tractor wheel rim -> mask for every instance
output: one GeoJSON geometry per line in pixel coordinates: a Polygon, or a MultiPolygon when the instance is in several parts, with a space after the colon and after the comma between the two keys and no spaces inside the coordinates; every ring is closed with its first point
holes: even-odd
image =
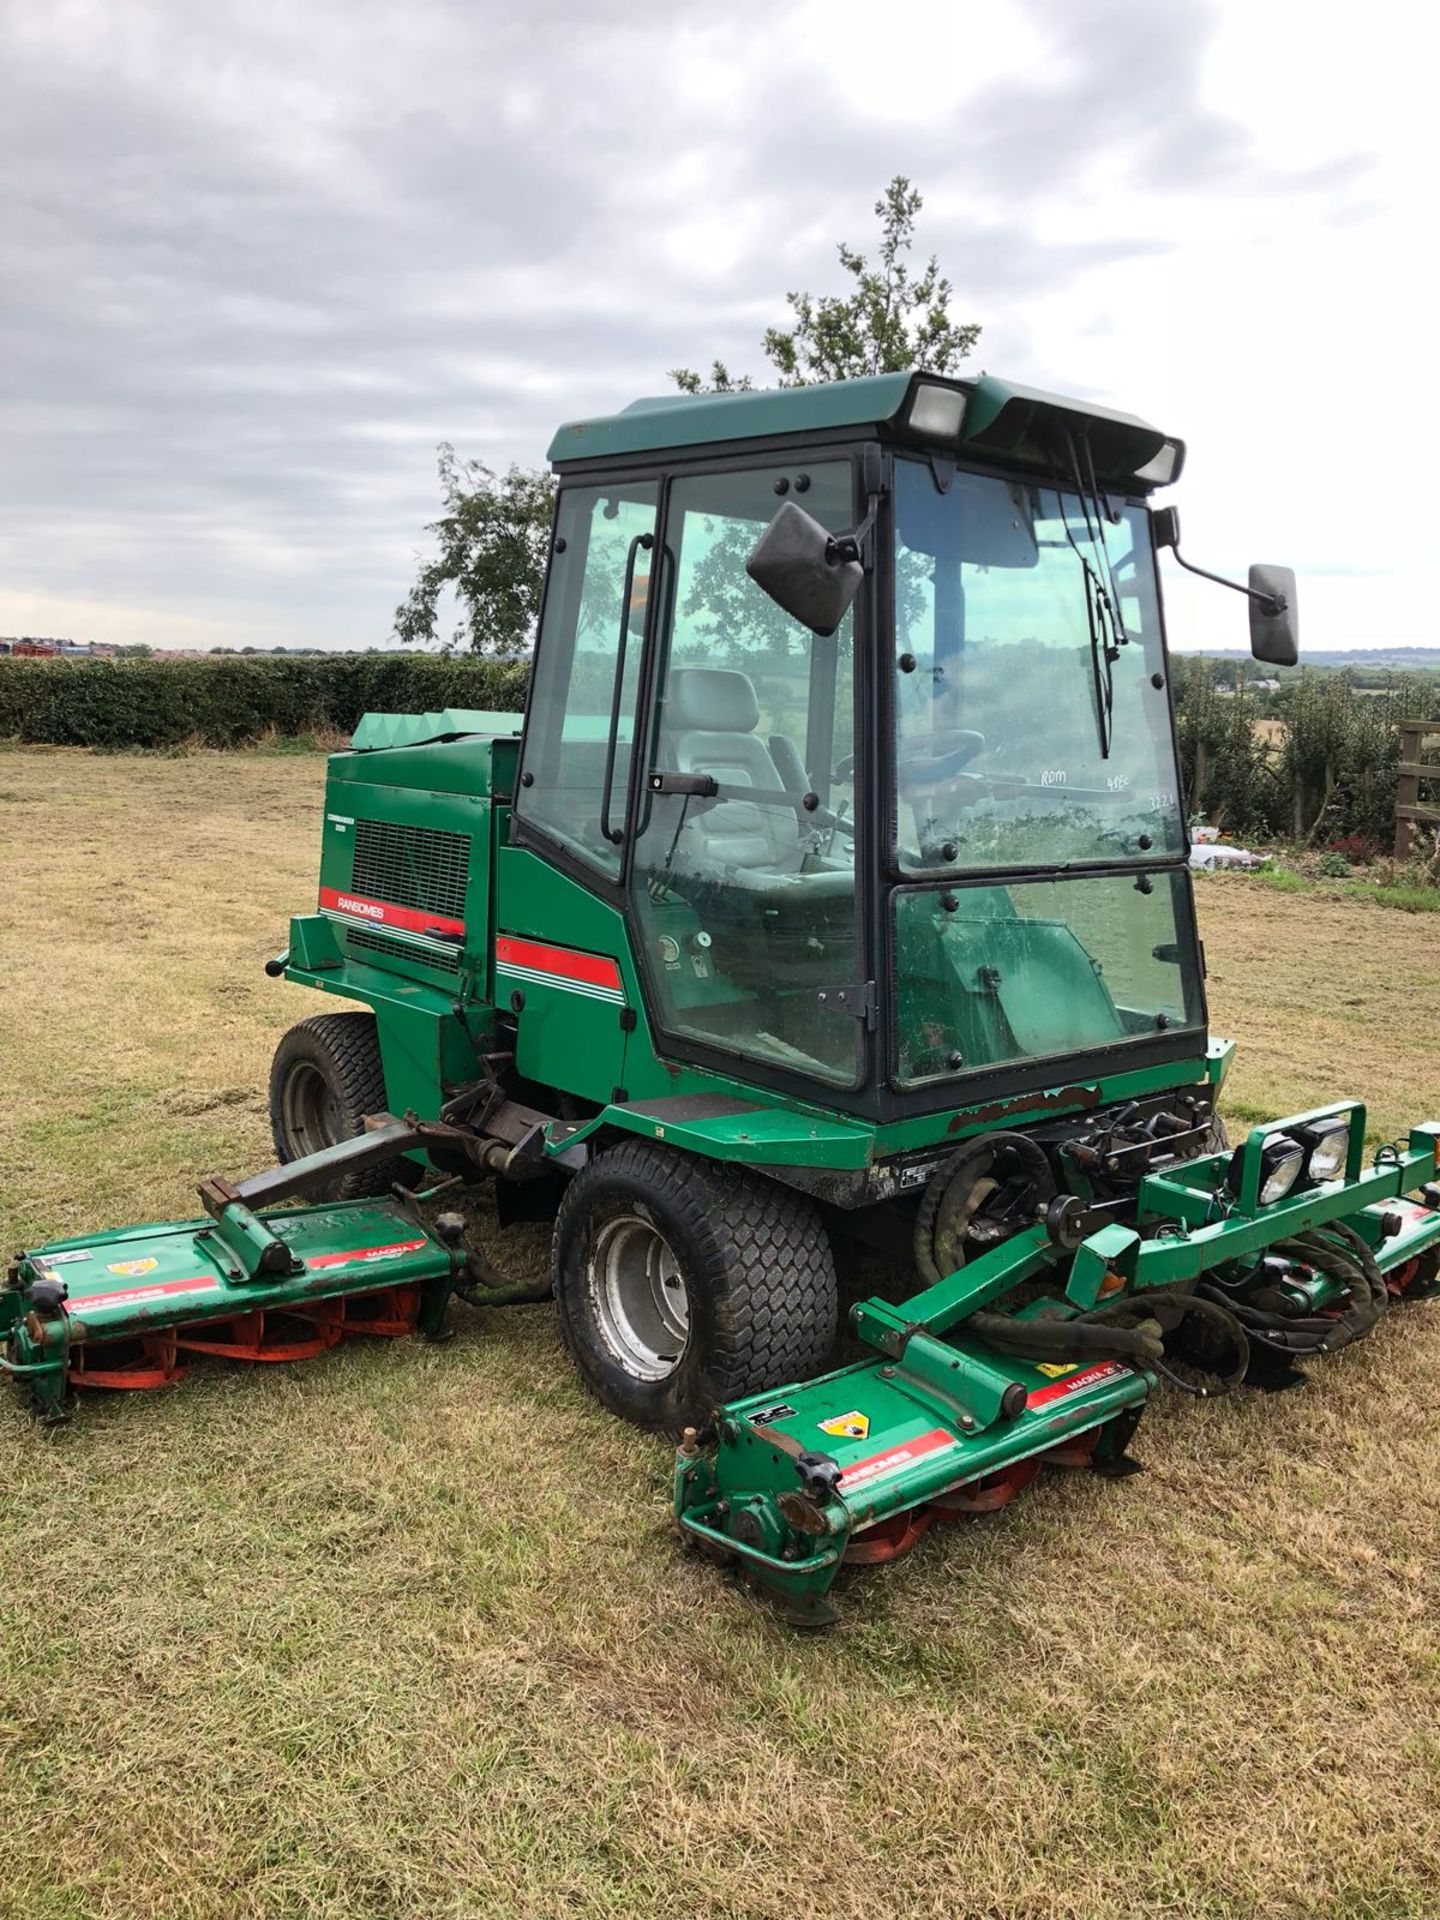
{"type": "Polygon", "coordinates": [[[332,1088],[320,1069],[309,1061],[300,1060],[293,1063],[286,1078],[282,1101],[282,1115],[287,1142],[295,1159],[338,1143],[343,1136],[339,1108],[332,1088]]]}
{"type": "Polygon", "coordinates": [[[676,1371],[683,1356],[689,1333],[690,1303],[681,1268],[666,1240],[651,1223],[634,1214],[607,1220],[595,1238],[589,1258],[589,1279],[602,1337],[615,1358],[634,1377],[649,1382],[663,1381],[676,1371]]]}

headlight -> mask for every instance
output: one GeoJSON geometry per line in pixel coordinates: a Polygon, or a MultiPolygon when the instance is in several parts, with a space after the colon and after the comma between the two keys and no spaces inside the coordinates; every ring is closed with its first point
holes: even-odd
{"type": "MultiPolygon", "coordinates": [[[[1261,1146],[1257,1201],[1262,1206],[1273,1204],[1286,1196],[1299,1178],[1305,1165],[1306,1151],[1297,1140],[1284,1133],[1276,1132],[1266,1137],[1261,1146]]],[[[1241,1189],[1245,1147],[1235,1150],[1228,1171],[1227,1180],[1230,1190],[1238,1196],[1241,1189]]]]}
{"type": "Polygon", "coordinates": [[[1298,1137],[1307,1154],[1306,1173],[1310,1180],[1317,1183],[1329,1182],[1343,1176],[1348,1160],[1350,1139],[1350,1120],[1343,1115],[1315,1122],[1297,1131],[1298,1137]]]}
{"type": "Polygon", "coordinates": [[[1267,1206],[1284,1198],[1295,1184],[1305,1164],[1305,1151],[1298,1143],[1283,1133],[1269,1136],[1262,1146],[1258,1198],[1260,1205],[1267,1206]]]}

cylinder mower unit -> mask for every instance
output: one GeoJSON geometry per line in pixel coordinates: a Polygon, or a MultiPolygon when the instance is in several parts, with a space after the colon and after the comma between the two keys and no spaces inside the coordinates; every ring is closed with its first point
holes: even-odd
{"type": "Polygon", "coordinates": [[[464,1238],[466,1222],[460,1214],[438,1214],[426,1225],[411,1194],[273,1209],[264,1203],[286,1194],[310,1191],[387,1163],[397,1150],[443,1132],[379,1115],[367,1133],[237,1184],[213,1176],[198,1189],[209,1217],[184,1223],[135,1226],[19,1252],[0,1296],[0,1334],[7,1340],[0,1367],[28,1388],[33,1410],[48,1423],[70,1417],[76,1387],[139,1389],[167,1386],[182,1377],[188,1355],[199,1354],[253,1362],[308,1360],[352,1335],[442,1337],[452,1294],[478,1305],[501,1305],[543,1297],[549,1289],[508,1288],[464,1238]]]}
{"type": "MultiPolygon", "coordinates": [[[[1002,1506],[1043,1467],[1086,1467],[1114,1477],[1135,1467],[1125,1450],[1158,1378],[1198,1395],[1293,1383],[1297,1358],[1333,1353],[1371,1330],[1392,1298],[1433,1286],[1440,1240],[1440,1186],[1435,1179],[1440,1127],[1427,1126],[1362,1170],[1364,1108],[1347,1103],[1254,1130],[1242,1147],[1141,1174],[1126,1226],[1104,1201],[1046,1199],[1044,1151],[1036,1156],[1032,1216],[960,1264],[961,1246],[948,1249],[956,1270],[898,1306],[872,1298],[852,1310],[852,1330],[882,1357],[725,1406],[702,1434],[687,1431],[676,1459],[674,1503],[681,1536],[713,1557],[734,1563],[799,1623],[824,1624],[834,1617],[825,1596],[841,1566],[883,1563],[914,1544],[934,1521],[1002,1506]],[[1396,1202],[1399,1194],[1421,1185],[1424,1204],[1396,1202]]],[[[1011,1143],[998,1134],[963,1145],[932,1181],[919,1222],[962,1210],[1011,1143]]],[[[1105,1130],[1113,1176],[1123,1127],[1117,1117],[1105,1130]]],[[[1059,1148],[1060,1157],[1091,1158],[1083,1134],[1059,1148]]]]}
{"type": "MultiPolygon", "coordinates": [[[[1434,1284],[1440,1244],[1435,1125],[1364,1158],[1365,1108],[1347,1099],[1254,1130],[1232,1153],[1214,1110],[1234,1048],[1209,1036],[1157,561],[1180,531],[1153,495],[1180,475],[1184,444],[1134,417],[998,381],[901,373],[802,389],[671,398],[559,430],[556,522],[525,714],[368,715],[327,771],[317,900],[265,971],[338,1000],[282,1037],[270,1076],[276,1169],[201,1189],[207,1218],[61,1242],[19,1255],[0,1301],[5,1366],[53,1418],[77,1387],[163,1384],[197,1351],[262,1362],[315,1354],[350,1332],[438,1334],[451,1293],[485,1305],[554,1295],[562,1334],[585,1384],[618,1415],[679,1437],[674,1510],[681,1539],[740,1568],[799,1620],[824,1620],[838,1569],[893,1560],[940,1520],[1000,1507],[1045,1467],[1125,1473],[1131,1432],[1157,1383],[1204,1394],[1286,1382],[1434,1284]],[[499,1221],[553,1219],[550,1271],[536,1287],[507,1287],[428,1197],[491,1179],[499,1221]],[[850,1313],[863,1356],[836,1370],[842,1274],[873,1249],[910,1280],[850,1313]]],[[[1257,566],[1247,583],[1253,651],[1277,665],[1295,660],[1294,576],[1257,566]]]]}

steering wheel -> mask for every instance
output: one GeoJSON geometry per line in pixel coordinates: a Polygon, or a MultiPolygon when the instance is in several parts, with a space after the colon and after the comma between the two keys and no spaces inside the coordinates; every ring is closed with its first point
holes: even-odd
{"type": "Polygon", "coordinates": [[[927,737],[932,751],[925,754],[911,753],[903,742],[898,769],[901,784],[907,788],[932,786],[949,781],[986,749],[986,737],[978,731],[954,728],[937,731],[927,737]]]}
{"type": "MultiPolygon", "coordinates": [[[[944,729],[931,734],[929,738],[938,750],[923,757],[910,754],[902,741],[899,777],[902,786],[926,786],[940,783],[956,775],[973,759],[986,749],[986,737],[977,731],[964,729],[944,729]]],[[[834,779],[848,781],[855,776],[856,756],[850,755],[841,760],[834,772],[834,779]]]]}

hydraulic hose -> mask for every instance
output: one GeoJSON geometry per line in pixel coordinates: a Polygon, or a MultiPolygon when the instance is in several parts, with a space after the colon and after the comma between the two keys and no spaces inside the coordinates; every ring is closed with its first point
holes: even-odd
{"type": "Polygon", "coordinates": [[[1042,1317],[1020,1320],[1004,1314],[978,1312],[967,1317],[964,1326],[998,1350],[1035,1361],[1074,1361],[1110,1359],[1159,1371],[1176,1386],[1200,1397],[1215,1397],[1233,1390],[1243,1380],[1250,1360],[1248,1332],[1228,1306],[1171,1286],[1122,1295],[1110,1302],[1070,1318],[1042,1317]],[[1228,1372],[1218,1376],[1215,1387],[1199,1388],[1177,1376],[1165,1363],[1165,1338],[1192,1312],[1219,1325],[1231,1343],[1234,1359],[1228,1372]]]}
{"type": "Polygon", "coordinates": [[[1031,1138],[1018,1132],[991,1132],[964,1143],[941,1166],[924,1189],[914,1227],[914,1256],[921,1278],[932,1287],[964,1263],[964,1229],[956,1233],[957,1217],[978,1181],[986,1175],[1002,1153],[1009,1153],[1019,1160],[1033,1187],[1037,1204],[1052,1199],[1056,1191],[1055,1178],[1043,1149],[1031,1138]]]}
{"type": "Polygon", "coordinates": [[[1253,1343],[1283,1355],[1336,1351],[1371,1332],[1384,1310],[1389,1299],[1384,1277],[1367,1243],[1352,1229],[1341,1222],[1333,1222],[1277,1244],[1276,1251],[1320,1271],[1347,1288],[1348,1303],[1336,1314],[1293,1317],[1264,1310],[1230,1296],[1212,1282],[1202,1284],[1201,1296],[1224,1307],[1246,1330],[1253,1343]]]}

